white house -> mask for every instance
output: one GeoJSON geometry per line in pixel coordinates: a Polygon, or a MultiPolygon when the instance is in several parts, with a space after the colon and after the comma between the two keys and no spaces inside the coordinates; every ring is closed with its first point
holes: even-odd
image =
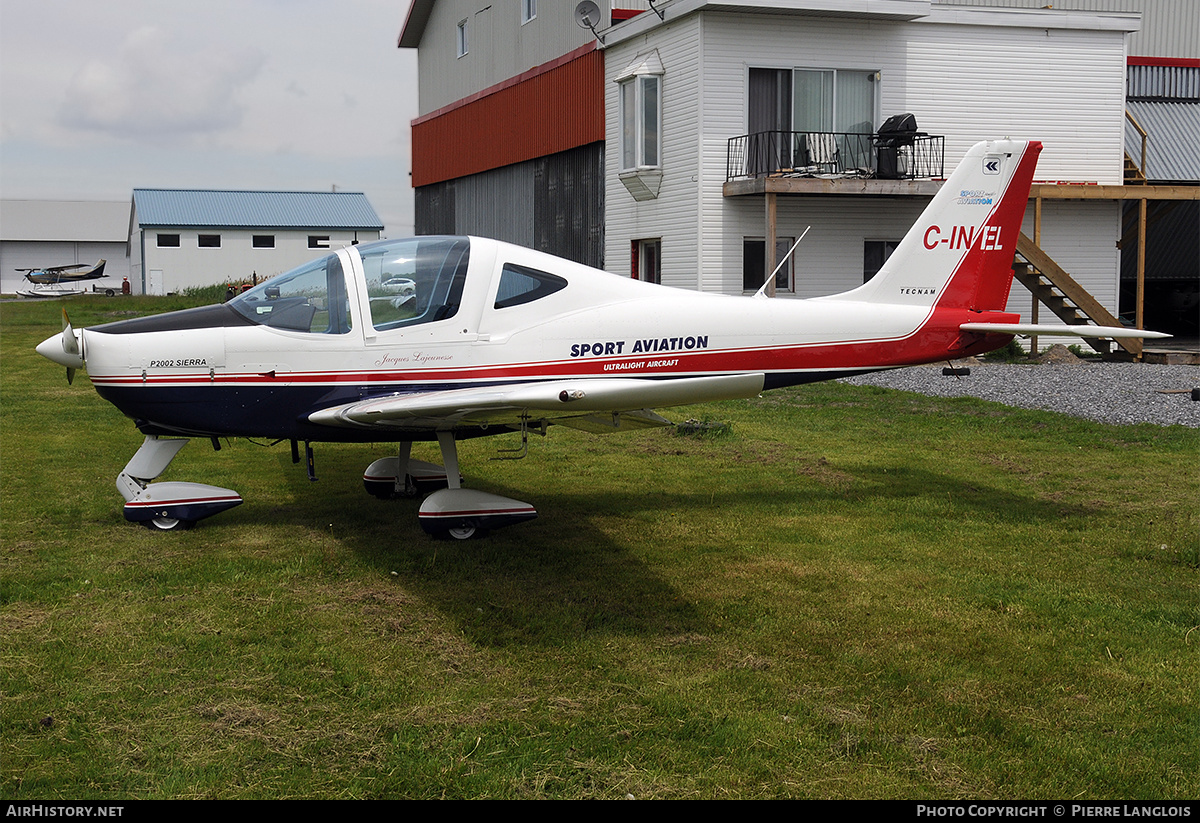
{"type": "Polygon", "coordinates": [[[378,239],[384,226],[363,193],[134,189],[129,221],[130,279],[134,293],[162,294],[196,286],[250,282],[280,273],[328,252],[322,250],[378,239]]]}
{"type": "MultiPolygon", "coordinates": [[[[653,243],[663,284],[730,293],[757,289],[763,257],[768,186],[728,186],[744,169],[728,167],[731,139],[757,132],[873,133],[889,115],[914,112],[921,132],[944,137],[944,169],[948,173],[971,144],[982,139],[1007,136],[1042,140],[1045,147],[1038,169],[1038,179],[1076,184],[1121,184],[1123,175],[1125,35],[1139,25],[1136,15],[1082,15],[1040,10],[963,8],[903,0],[870,0],[849,5],[816,2],[726,3],[680,0],[667,7],[666,20],[645,13],[605,32],[606,123],[606,198],[606,268],[632,272],[635,251],[653,243]],[[649,127],[659,143],[652,161],[629,154],[626,136],[644,134],[649,127]],[[640,83],[650,90],[632,105],[621,106],[622,95],[640,83]],[[658,189],[648,197],[628,184],[641,173],[658,189]],[[646,116],[662,123],[645,127],[646,116]],[[761,114],[763,96],[771,111],[761,114]]],[[[875,188],[845,174],[845,162],[821,178],[799,176],[777,199],[776,227],[782,250],[811,225],[779,294],[809,297],[847,290],[862,283],[872,256],[901,238],[925,206],[930,189],[918,181],[897,181],[875,188]]],[[[1042,246],[1105,302],[1115,306],[1119,273],[1119,208],[1115,202],[1056,201],[1043,206],[1042,246]]],[[[1030,295],[1017,290],[1011,309],[1029,311],[1030,295]]],[[[832,145],[847,153],[844,137],[832,145]]]]}

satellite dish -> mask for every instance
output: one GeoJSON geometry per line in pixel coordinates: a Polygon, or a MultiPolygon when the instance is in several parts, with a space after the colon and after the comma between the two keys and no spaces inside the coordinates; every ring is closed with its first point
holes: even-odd
{"type": "Polygon", "coordinates": [[[575,8],[574,14],[576,22],[581,28],[588,28],[596,35],[595,27],[601,22],[602,17],[600,8],[594,0],[582,0],[575,8]]]}

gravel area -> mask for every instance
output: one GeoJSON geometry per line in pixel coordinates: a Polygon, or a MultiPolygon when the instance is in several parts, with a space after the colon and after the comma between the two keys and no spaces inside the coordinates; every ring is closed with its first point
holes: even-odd
{"type": "Polygon", "coordinates": [[[962,377],[944,376],[942,370],[946,364],[918,366],[842,379],[847,384],[877,386],[943,397],[969,396],[1017,407],[1047,410],[1113,424],[1149,423],[1159,425],[1179,425],[1200,428],[1200,401],[1191,400],[1191,390],[1200,386],[1200,367],[1185,365],[1153,365],[1134,363],[1108,363],[1076,360],[1026,365],[955,361],[955,368],[969,367],[970,374],[962,377]]]}

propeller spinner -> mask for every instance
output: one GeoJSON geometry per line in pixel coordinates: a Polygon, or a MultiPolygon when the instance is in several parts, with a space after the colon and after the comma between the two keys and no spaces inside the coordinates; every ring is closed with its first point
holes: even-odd
{"type": "Polygon", "coordinates": [[[73,378],[76,370],[84,366],[84,358],[81,352],[80,339],[72,327],[65,307],[62,311],[62,330],[61,334],[49,337],[36,347],[36,351],[43,356],[66,367],[67,379],[69,384],[73,382],[73,378]]]}

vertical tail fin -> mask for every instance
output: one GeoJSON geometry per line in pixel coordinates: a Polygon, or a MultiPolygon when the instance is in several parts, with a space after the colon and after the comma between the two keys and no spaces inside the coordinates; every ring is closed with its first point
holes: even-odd
{"type": "Polygon", "coordinates": [[[984,141],[972,147],[874,278],[856,290],[830,298],[882,303],[937,306],[981,311],[1004,310],[1012,280],[1012,263],[1041,144],[1035,141],[984,141]]]}

